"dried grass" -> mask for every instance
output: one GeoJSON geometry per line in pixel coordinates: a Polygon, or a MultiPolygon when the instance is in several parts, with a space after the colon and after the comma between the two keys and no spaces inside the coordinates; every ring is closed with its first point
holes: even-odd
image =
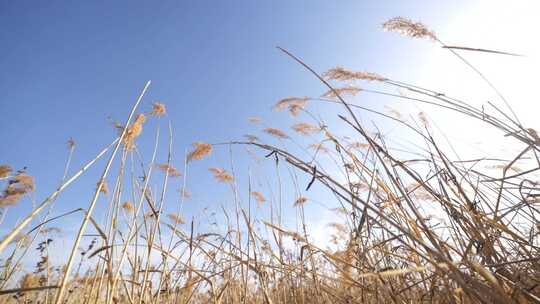
{"type": "MultiPolygon", "coordinates": [[[[34,177],[30,176],[23,172],[19,172],[8,180],[7,185],[3,192],[0,196],[0,207],[12,206],[16,204],[22,197],[30,192],[34,191],[35,187],[34,177]]],[[[11,172],[11,168],[5,168],[7,177],[7,172],[11,172]]]]}
{"type": "Polygon", "coordinates": [[[423,24],[419,22],[414,22],[408,18],[400,17],[396,17],[387,21],[382,25],[385,30],[399,33],[406,36],[414,38],[426,38],[436,40],[437,38],[434,32],[430,30],[423,24]]]}
{"type": "Polygon", "coordinates": [[[212,145],[204,142],[199,141],[192,144],[196,148],[188,154],[187,159],[188,161],[195,160],[199,160],[211,154],[212,150],[212,145]]]}
{"type": "Polygon", "coordinates": [[[213,173],[215,179],[219,181],[220,182],[224,182],[228,183],[234,181],[234,177],[231,175],[224,169],[222,168],[213,167],[209,168],[209,171],[213,173]]]}
{"type": "Polygon", "coordinates": [[[255,198],[258,203],[262,203],[266,202],[266,198],[263,195],[263,194],[257,191],[253,191],[252,193],[251,191],[251,195],[255,198]]]}
{"type": "Polygon", "coordinates": [[[159,117],[163,116],[167,113],[166,108],[166,106],[162,103],[158,102],[154,102],[153,105],[152,110],[150,113],[151,116],[159,117]]]}
{"type": "Polygon", "coordinates": [[[290,127],[294,130],[294,131],[300,134],[305,135],[312,135],[317,133],[321,131],[321,130],[319,127],[312,125],[308,123],[297,123],[290,127]]]}
{"type": "Polygon", "coordinates": [[[268,134],[281,139],[286,139],[290,137],[284,132],[276,128],[267,127],[269,128],[266,128],[262,131],[268,134]]]}
{"type": "Polygon", "coordinates": [[[345,69],[345,68],[339,66],[328,70],[322,74],[322,77],[328,80],[338,80],[342,81],[355,80],[380,81],[385,81],[387,79],[375,73],[369,72],[357,72],[345,69]]]}
{"type": "MultiPolygon", "coordinates": [[[[446,142],[440,146],[424,112],[418,114],[419,123],[409,123],[391,109],[388,115],[363,107],[354,107],[334,94],[353,94],[355,90],[336,90],[304,62],[286,52],[326,84],[331,103],[342,105],[348,115],[338,115],[340,124],[326,125],[322,118],[304,111],[314,121],[297,123],[291,128],[301,135],[314,135],[324,128],[324,140],[312,142],[310,137],[283,141],[279,147],[260,142],[258,138],[247,136],[248,142],[230,142],[227,146],[242,145],[265,152],[267,165],[275,168],[275,175],[249,172],[244,185],[223,168],[208,168],[217,181],[227,183],[232,196],[219,197],[220,204],[201,209],[185,226],[183,216],[198,206],[184,210],[183,200],[167,192],[172,183],[177,190],[179,180],[155,177],[151,173],[156,167],[172,176],[180,174],[169,164],[173,156],[170,147],[167,164],[155,164],[156,152],[149,162],[137,158],[145,153],[133,149],[136,138],[140,136],[145,117],[140,113],[126,131],[124,142],[112,142],[126,147],[118,161],[118,176],[101,176],[96,190],[108,193],[105,178],[115,183],[103,216],[97,217],[89,209],[78,209],[59,215],[47,215],[32,228],[24,230],[65,188],[65,183],[10,231],[0,247],[3,260],[0,269],[0,302],[5,303],[131,303],[265,303],[270,304],[293,303],[540,303],[540,223],[537,151],[540,147],[539,135],[499,109],[492,112],[401,82],[393,81],[372,73],[354,72],[341,68],[332,69],[324,75],[329,80],[365,80],[382,81],[382,86],[409,91],[412,97],[400,96],[406,100],[424,101],[461,114],[498,130],[521,151],[509,159],[505,154],[496,160],[483,158],[470,160],[456,153],[446,142]],[[68,263],[55,261],[52,246],[60,230],[48,226],[74,213],[85,214],[68,263]],[[405,151],[381,130],[360,122],[357,110],[379,115],[411,131],[410,140],[419,146],[405,151]],[[326,217],[309,208],[326,208],[333,216],[329,225],[321,220],[326,217]],[[251,190],[261,188],[261,180],[267,182],[272,199],[268,201],[261,192],[251,190]],[[295,154],[306,144],[316,152],[295,154]],[[255,207],[245,202],[251,196],[260,204],[255,207]],[[293,208],[285,209],[282,203],[293,201],[293,208]],[[93,232],[84,231],[91,224],[93,232]]],[[[0,207],[11,206],[35,189],[34,178],[21,171],[14,173],[10,166],[1,165],[0,172],[5,189],[0,198],[0,207]]],[[[395,18],[384,24],[385,28],[417,38],[437,39],[425,26],[403,18],[395,18]]],[[[296,97],[282,99],[275,108],[300,113],[310,98],[296,97]]],[[[186,161],[202,159],[221,146],[196,142],[186,161]]],[[[76,172],[78,177],[107,152],[107,148],[76,172]]],[[[290,138],[282,130],[267,127],[264,132],[279,138],[290,138]]],[[[164,115],[167,111],[154,105],[152,117],[164,115]]],[[[180,196],[186,197],[186,176],[180,184],[180,196]]],[[[231,170],[240,171],[231,160],[231,170]]],[[[66,229],[61,239],[71,237],[66,229]]],[[[210,194],[219,192],[208,185],[210,194]]],[[[77,178],[66,178],[69,184],[77,178]]]]}
{"type": "Polygon", "coordinates": [[[161,171],[165,172],[169,176],[174,178],[177,177],[181,176],[181,175],[180,171],[171,165],[164,163],[160,164],[157,165],[157,166],[161,171]]]}

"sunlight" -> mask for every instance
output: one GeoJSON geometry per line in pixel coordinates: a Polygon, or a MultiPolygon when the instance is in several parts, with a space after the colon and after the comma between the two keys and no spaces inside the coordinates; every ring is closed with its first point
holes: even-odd
{"type": "MultiPolygon", "coordinates": [[[[455,17],[452,22],[436,33],[446,45],[479,48],[520,54],[524,57],[520,57],[467,51],[457,51],[488,78],[506,98],[524,125],[538,128],[540,124],[536,114],[539,108],[539,103],[530,97],[537,95],[537,86],[538,72],[540,68],[540,28],[537,24],[536,18],[540,9],[540,1],[479,1],[468,10],[455,17]]],[[[435,89],[447,94],[458,98],[467,96],[470,103],[477,105],[485,104],[488,100],[493,102],[502,109],[507,110],[503,103],[486,83],[466,65],[446,51],[435,48],[428,57],[423,68],[422,78],[417,81],[426,87],[435,89]]],[[[434,113],[429,113],[438,119],[445,120],[443,111],[442,116],[434,113]]]]}

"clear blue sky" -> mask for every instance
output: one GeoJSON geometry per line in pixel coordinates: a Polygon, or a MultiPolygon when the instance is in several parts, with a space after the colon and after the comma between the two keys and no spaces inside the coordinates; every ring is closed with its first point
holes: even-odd
{"type": "MultiPolygon", "coordinates": [[[[377,71],[385,75],[407,76],[422,56],[418,50],[426,47],[424,42],[410,41],[381,31],[380,23],[396,15],[424,21],[434,27],[445,25],[460,10],[467,9],[466,1],[136,1],[1,1],[0,6],[0,89],[1,135],[0,162],[19,168],[26,166],[37,182],[36,200],[40,200],[54,189],[61,177],[67,151],[65,143],[72,136],[77,144],[72,168],[77,168],[111,140],[115,134],[108,121],[108,115],[122,122],[146,80],[152,80],[152,85],[141,109],[148,110],[152,101],[159,100],[166,104],[175,132],[175,151],[180,154],[195,140],[217,142],[240,138],[254,128],[246,123],[247,116],[262,116],[276,126],[286,128],[287,124],[281,116],[270,112],[270,107],[277,100],[288,95],[317,95],[325,90],[312,76],[275,49],[277,45],[287,48],[321,71],[337,65],[343,65],[353,69],[377,71]]],[[[99,169],[90,173],[88,178],[68,191],[58,202],[55,213],[87,206],[99,169]]],[[[23,206],[14,207],[2,228],[3,232],[29,209],[30,203],[26,199],[23,206]]],[[[205,164],[197,169],[207,175],[205,164]]],[[[209,186],[196,184],[200,191],[209,186]]]]}

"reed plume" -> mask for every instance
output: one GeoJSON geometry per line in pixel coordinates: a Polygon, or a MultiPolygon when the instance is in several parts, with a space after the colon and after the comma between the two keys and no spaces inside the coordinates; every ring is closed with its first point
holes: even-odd
{"type": "Polygon", "coordinates": [[[199,160],[211,154],[212,150],[212,145],[204,142],[199,141],[192,144],[196,148],[188,154],[187,159],[188,161],[195,160],[199,160]]]}
{"type": "Polygon", "coordinates": [[[221,182],[230,182],[234,181],[234,177],[228,173],[225,169],[216,167],[213,167],[209,168],[209,171],[213,173],[215,179],[221,182]]]}
{"type": "Polygon", "coordinates": [[[394,17],[383,23],[382,28],[388,31],[395,32],[403,35],[414,38],[426,38],[434,40],[437,40],[435,33],[427,28],[423,23],[419,22],[415,22],[407,18],[401,17],[394,17]]]}
{"type": "Polygon", "coordinates": [[[166,113],[166,106],[162,103],[158,102],[154,102],[152,107],[152,111],[150,113],[151,116],[160,117],[165,115],[166,113]]]}
{"type": "Polygon", "coordinates": [[[262,131],[264,132],[278,138],[285,139],[290,137],[285,133],[285,132],[275,128],[267,127],[269,128],[266,128],[262,131]]]}
{"type": "Polygon", "coordinates": [[[322,74],[322,77],[328,80],[339,80],[341,81],[354,80],[381,81],[386,81],[387,79],[375,73],[369,72],[357,72],[345,69],[345,68],[339,66],[328,70],[322,74]]]}

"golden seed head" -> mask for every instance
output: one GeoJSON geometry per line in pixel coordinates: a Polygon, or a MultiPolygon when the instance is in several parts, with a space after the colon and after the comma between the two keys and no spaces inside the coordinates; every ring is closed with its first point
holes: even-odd
{"type": "Polygon", "coordinates": [[[105,180],[101,180],[97,182],[96,186],[99,191],[100,192],[106,195],[108,194],[109,190],[108,186],[105,180]]]}
{"type": "Polygon", "coordinates": [[[164,104],[159,102],[154,102],[153,105],[152,110],[150,114],[152,116],[158,117],[162,116],[166,114],[166,108],[164,104]]]}
{"type": "Polygon", "coordinates": [[[34,287],[38,286],[39,282],[39,278],[33,274],[31,273],[27,273],[20,279],[19,283],[21,288],[25,289],[27,288],[34,287]]]}
{"type": "Polygon", "coordinates": [[[187,159],[188,161],[195,160],[199,160],[208,155],[211,154],[212,150],[212,145],[204,142],[199,141],[199,142],[192,143],[195,148],[195,149],[189,153],[187,159]]]}
{"type": "Polygon", "coordinates": [[[337,95],[342,96],[347,95],[356,96],[361,90],[359,87],[350,85],[345,87],[339,88],[334,88],[333,90],[329,90],[320,97],[329,98],[337,98],[337,95]]]}
{"type": "Polygon", "coordinates": [[[302,196],[298,197],[294,203],[294,205],[295,207],[300,206],[307,202],[307,198],[306,198],[302,196]]]}
{"type": "Polygon", "coordinates": [[[177,177],[181,176],[181,172],[171,165],[163,163],[164,164],[158,164],[157,167],[161,170],[167,174],[171,177],[177,177]]]}
{"type": "Polygon", "coordinates": [[[310,124],[308,123],[297,123],[290,127],[294,130],[294,131],[300,134],[305,135],[312,135],[317,133],[321,131],[321,128],[318,127],[310,124]]]}
{"type": "MultiPolygon", "coordinates": [[[[126,131],[126,133],[124,136],[123,142],[126,148],[126,149],[131,150],[135,147],[134,143],[135,139],[141,134],[143,129],[142,125],[144,124],[146,120],[146,116],[145,115],[141,113],[136,116],[135,121],[132,125],[130,125],[126,131]]],[[[123,129],[121,126],[120,126],[116,126],[122,133],[123,129]]]]}
{"type": "Polygon", "coordinates": [[[231,175],[225,170],[222,168],[213,167],[209,168],[209,171],[213,173],[215,179],[221,182],[230,182],[234,181],[234,177],[231,175]]]}
{"type": "Polygon", "coordinates": [[[396,32],[403,35],[414,38],[427,38],[432,40],[436,40],[437,38],[434,32],[428,29],[425,25],[420,22],[415,22],[407,18],[401,17],[395,17],[387,21],[382,25],[383,29],[389,31],[396,32]]]}
{"type": "Polygon", "coordinates": [[[289,137],[286,133],[280,130],[275,128],[272,128],[268,127],[270,128],[266,128],[262,131],[273,136],[284,139],[289,137]]]}
{"type": "Polygon", "coordinates": [[[327,71],[322,75],[324,79],[331,80],[338,80],[342,81],[353,80],[381,81],[385,81],[387,79],[375,73],[369,72],[357,72],[348,70],[342,67],[338,66],[327,71]]]}
{"type": "Polygon", "coordinates": [[[15,205],[24,195],[34,190],[35,186],[34,178],[22,172],[12,177],[7,186],[3,192],[0,196],[0,207],[15,205]]]}
{"type": "Polygon", "coordinates": [[[0,178],[4,178],[10,175],[12,171],[12,170],[11,166],[7,165],[0,165],[0,178]]]}
{"type": "Polygon", "coordinates": [[[255,198],[257,202],[261,203],[266,202],[266,201],[265,197],[261,193],[257,191],[253,191],[252,193],[251,191],[251,195],[255,198]]]}
{"type": "Polygon", "coordinates": [[[292,116],[297,116],[307,103],[309,99],[309,97],[288,97],[278,101],[273,107],[273,110],[278,111],[285,110],[283,109],[288,109],[292,116]]]}
{"type": "Polygon", "coordinates": [[[123,208],[126,212],[130,212],[130,213],[134,211],[134,207],[132,203],[129,201],[125,201],[122,205],[122,210],[123,208]]]}

